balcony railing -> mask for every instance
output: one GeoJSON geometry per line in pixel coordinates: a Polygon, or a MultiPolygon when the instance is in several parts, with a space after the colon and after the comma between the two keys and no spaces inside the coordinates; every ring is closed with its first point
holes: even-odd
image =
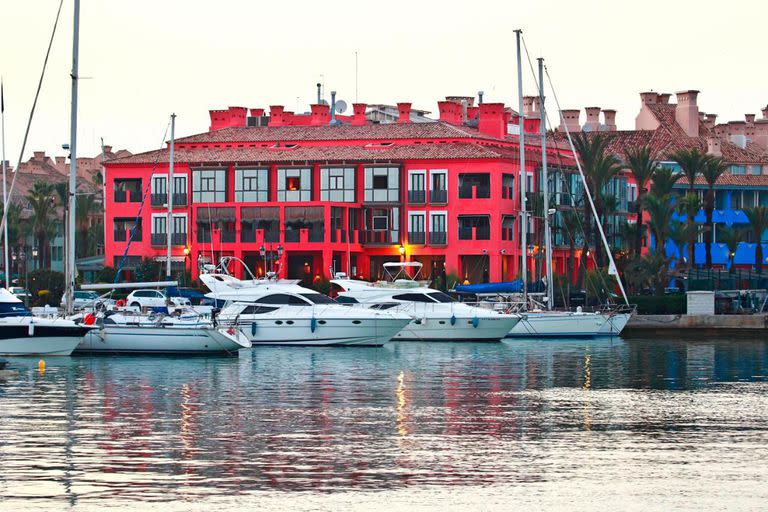
{"type": "Polygon", "coordinates": [[[308,241],[313,243],[320,242],[324,242],[324,231],[321,229],[308,229],[308,241]]]}
{"type": "Polygon", "coordinates": [[[188,194],[186,193],[174,193],[173,196],[173,205],[176,206],[186,206],[188,203],[188,194]]]}
{"type": "Polygon", "coordinates": [[[116,190],[115,189],[113,198],[114,202],[127,202],[127,192],[124,190],[116,190]]]}
{"type": "Polygon", "coordinates": [[[163,193],[152,193],[151,196],[151,205],[154,206],[163,206],[167,204],[167,194],[163,193]]]}
{"type": "Polygon", "coordinates": [[[435,231],[429,233],[429,243],[432,245],[447,245],[447,232],[433,232],[435,231]]]}
{"type": "Polygon", "coordinates": [[[396,237],[393,231],[386,230],[382,231],[363,231],[360,233],[362,236],[362,244],[374,244],[372,245],[380,244],[392,244],[396,242],[396,237]]]}
{"type": "Polygon", "coordinates": [[[236,233],[233,231],[224,231],[220,232],[220,239],[221,243],[232,243],[236,241],[236,233]]]}
{"type": "Polygon", "coordinates": [[[167,242],[167,233],[151,233],[151,245],[160,247],[161,246],[166,246],[167,242]]]}
{"type": "Polygon", "coordinates": [[[430,190],[430,204],[447,204],[447,190],[441,189],[435,190],[430,190]]]}
{"type": "Polygon", "coordinates": [[[410,244],[419,245],[424,245],[426,242],[426,232],[408,232],[408,240],[410,244]]]}
{"type": "Polygon", "coordinates": [[[207,230],[202,230],[198,229],[196,236],[196,241],[200,243],[210,243],[212,240],[211,236],[211,232],[207,230]]]}
{"type": "Polygon", "coordinates": [[[459,240],[490,240],[490,227],[484,226],[486,227],[459,227],[459,240]]]}
{"type": "Polygon", "coordinates": [[[172,245],[177,246],[185,246],[187,243],[187,234],[188,233],[185,232],[181,233],[173,233],[171,236],[171,241],[172,245]]]}
{"type": "Polygon", "coordinates": [[[426,201],[426,190],[408,190],[408,199],[409,203],[414,204],[424,204],[426,201]]]}

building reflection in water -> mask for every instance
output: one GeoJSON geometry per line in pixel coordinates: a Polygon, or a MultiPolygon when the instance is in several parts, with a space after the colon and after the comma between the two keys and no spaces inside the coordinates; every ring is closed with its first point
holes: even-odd
{"type": "Polygon", "coordinates": [[[207,496],[257,490],[381,489],[423,485],[461,485],[544,480],[550,477],[545,448],[565,433],[590,431],[593,440],[610,426],[612,414],[630,415],[624,434],[662,428],[612,398],[615,390],[660,390],[695,390],[714,382],[767,380],[768,342],[757,340],[729,341],[615,340],[508,342],[497,344],[437,344],[401,343],[370,350],[275,349],[261,347],[236,359],[71,358],[50,367],[43,378],[31,370],[25,374],[33,385],[15,386],[0,383],[6,414],[0,433],[5,444],[1,452],[0,476],[12,497],[34,482],[49,480],[57,484],[45,490],[68,504],[97,503],[105,497],[199,500],[207,496]],[[44,431],[47,435],[24,435],[44,431]],[[36,456],[34,469],[28,464],[36,456]]]}

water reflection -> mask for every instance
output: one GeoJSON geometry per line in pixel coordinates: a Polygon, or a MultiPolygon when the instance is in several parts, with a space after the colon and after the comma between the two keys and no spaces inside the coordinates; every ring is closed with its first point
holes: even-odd
{"type": "Polygon", "coordinates": [[[112,358],[51,358],[44,374],[37,371],[36,360],[18,360],[21,378],[0,383],[0,507],[52,503],[98,509],[115,503],[179,501],[211,504],[245,492],[286,491],[349,491],[484,485],[487,493],[510,491],[499,484],[596,481],[643,473],[664,482],[682,464],[690,470],[708,461],[743,472],[761,467],[766,445],[768,343],[758,340],[689,342],[669,340],[609,339],[582,341],[518,341],[499,344],[434,344],[398,343],[372,350],[259,348],[236,359],[112,358]]]}

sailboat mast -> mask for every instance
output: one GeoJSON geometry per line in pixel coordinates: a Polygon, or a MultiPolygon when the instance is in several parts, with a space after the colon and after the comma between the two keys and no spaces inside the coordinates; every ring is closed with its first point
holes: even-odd
{"type": "MultiPolygon", "coordinates": [[[[0,120],[2,135],[2,176],[3,208],[7,211],[9,207],[6,186],[7,164],[5,150],[5,129],[4,102],[2,82],[0,80],[0,120]]],[[[5,281],[6,290],[10,287],[9,251],[8,226],[8,222],[3,222],[4,238],[4,259],[5,281]]]]}
{"type": "Polygon", "coordinates": [[[551,233],[551,217],[549,211],[549,185],[546,146],[547,129],[547,121],[545,104],[543,66],[543,58],[538,58],[540,114],[541,149],[542,155],[543,204],[544,222],[545,250],[545,260],[547,285],[546,289],[547,297],[547,309],[551,310],[554,304],[553,281],[553,257],[551,233]]]}
{"type": "Polygon", "coordinates": [[[73,44],[71,81],[71,117],[70,140],[70,164],[68,208],[68,231],[69,235],[67,240],[66,297],[66,307],[68,315],[73,313],[73,295],[75,283],[75,226],[77,160],[77,116],[78,82],[79,42],[79,26],[80,0],[74,0],[73,44]]]}
{"type": "Polygon", "coordinates": [[[528,275],[527,268],[527,231],[528,227],[526,205],[526,182],[525,155],[524,129],[523,96],[522,73],[521,44],[522,29],[515,30],[517,47],[518,96],[519,98],[518,111],[519,139],[519,156],[520,166],[519,179],[520,201],[519,218],[521,249],[521,276],[523,283],[523,303],[527,308],[528,298],[527,279],[528,275]]]}
{"type": "Polygon", "coordinates": [[[174,166],[175,129],[175,112],[171,116],[171,132],[169,162],[169,173],[167,187],[167,203],[168,207],[167,216],[167,224],[166,228],[167,234],[167,247],[166,274],[167,278],[171,279],[171,256],[172,246],[173,224],[172,210],[173,208],[174,166]]]}

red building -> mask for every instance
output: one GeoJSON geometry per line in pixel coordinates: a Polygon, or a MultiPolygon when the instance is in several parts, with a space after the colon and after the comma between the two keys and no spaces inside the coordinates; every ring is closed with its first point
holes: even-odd
{"type": "MultiPolygon", "coordinates": [[[[471,282],[510,280],[517,276],[520,251],[517,230],[519,163],[516,113],[498,102],[474,105],[474,98],[454,98],[439,102],[439,122],[413,122],[410,103],[398,103],[399,118],[396,123],[382,124],[368,120],[365,104],[354,104],[354,115],[333,117],[327,105],[311,105],[311,113],[298,115],[273,105],[269,111],[237,107],[211,111],[210,131],[175,141],[173,259],[177,268],[184,264],[195,276],[199,259],[216,261],[222,255],[240,256],[258,276],[273,267],[284,277],[310,279],[329,275],[329,268],[368,278],[378,278],[384,261],[422,261],[426,277],[454,274],[471,282]]],[[[137,216],[141,220],[128,251],[125,268],[133,267],[143,258],[165,259],[169,148],[110,161],[106,165],[106,264],[117,266],[124,253],[137,216]]],[[[541,160],[537,137],[526,148],[527,187],[531,191],[541,160]]],[[[539,119],[526,118],[526,131],[538,133],[539,119]]],[[[572,163],[563,153],[556,161],[572,163]]]]}

